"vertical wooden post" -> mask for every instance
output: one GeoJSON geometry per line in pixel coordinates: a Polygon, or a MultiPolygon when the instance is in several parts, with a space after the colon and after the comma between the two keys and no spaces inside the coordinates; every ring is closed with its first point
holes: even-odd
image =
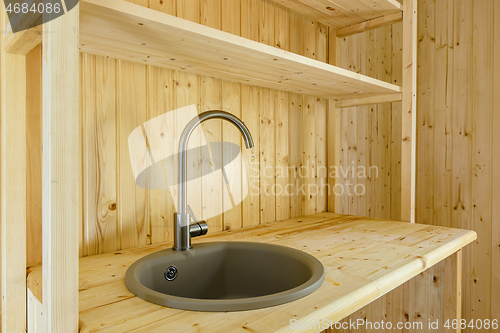
{"type": "Polygon", "coordinates": [[[416,93],[417,61],[417,0],[404,0],[403,7],[403,78],[402,85],[403,89],[402,102],[402,141],[401,172],[401,220],[406,221],[415,222],[415,200],[416,178],[416,127],[417,97],[416,93]]]}
{"type": "MultiPolygon", "coordinates": [[[[444,320],[450,320],[450,325],[455,318],[459,324],[460,323],[462,310],[461,303],[462,275],[462,249],[445,259],[445,316],[444,320]]],[[[445,332],[461,332],[460,325],[456,330],[443,328],[445,332]]],[[[444,326],[444,323],[440,324],[444,326]]]]}
{"type": "Polygon", "coordinates": [[[79,51],[78,47],[79,37],[79,5],[61,17],[43,24],[43,59],[42,63],[43,103],[43,175],[42,188],[43,224],[42,228],[43,240],[42,266],[43,270],[43,303],[46,332],[78,332],[78,258],[79,244],[78,239],[79,167],[79,51]]]}
{"type": "MultiPolygon", "coordinates": [[[[1,106],[1,223],[1,296],[2,311],[1,326],[1,332],[24,332],[26,323],[26,67],[25,56],[9,54],[4,51],[4,32],[2,31],[0,48],[1,92],[0,96],[1,106]]],[[[7,25],[4,5],[0,4],[0,20],[2,29],[7,25]]]]}
{"type": "MultiPolygon", "coordinates": [[[[336,109],[336,100],[329,100],[328,106],[327,127],[327,158],[328,162],[327,171],[327,177],[329,186],[328,201],[328,212],[336,212],[340,213],[340,196],[335,194],[335,187],[337,180],[329,176],[332,167],[338,166],[338,162],[340,158],[340,109],[336,109]]],[[[328,63],[339,67],[340,51],[340,39],[336,35],[336,31],[329,27],[328,40],[328,63]]]]}

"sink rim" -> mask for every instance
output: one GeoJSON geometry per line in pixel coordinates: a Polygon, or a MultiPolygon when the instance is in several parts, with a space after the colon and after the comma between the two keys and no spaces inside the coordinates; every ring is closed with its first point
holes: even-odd
{"type": "Polygon", "coordinates": [[[219,311],[239,311],[257,309],[283,304],[299,299],[317,290],[322,284],[325,277],[324,268],[321,262],[313,256],[303,251],[291,247],[274,244],[257,242],[231,241],[225,242],[207,242],[194,244],[194,249],[206,247],[221,246],[221,251],[228,250],[227,247],[235,246],[252,248],[269,249],[291,255],[307,265],[311,270],[311,277],[305,282],[293,288],[276,293],[260,296],[244,298],[224,299],[210,299],[192,298],[172,295],[159,292],[147,287],[140,282],[137,276],[138,272],[136,268],[149,258],[150,259],[167,255],[172,255],[183,254],[188,255],[190,253],[175,251],[169,248],[148,255],[135,261],[127,270],[125,277],[125,282],[127,289],[141,299],[160,305],[173,308],[186,310],[216,312],[219,311]]]}

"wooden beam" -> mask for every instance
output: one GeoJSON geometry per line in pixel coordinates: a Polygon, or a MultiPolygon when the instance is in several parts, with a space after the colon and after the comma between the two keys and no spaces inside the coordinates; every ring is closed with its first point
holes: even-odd
{"type": "MultiPolygon", "coordinates": [[[[1,274],[1,301],[2,307],[1,332],[24,332],[26,324],[26,133],[26,68],[25,57],[17,55],[7,54],[4,50],[5,36],[0,34],[1,45],[0,49],[1,91],[0,95],[1,107],[1,147],[1,258],[2,265],[1,274]]],[[[5,11],[3,3],[0,7],[1,26],[5,26],[5,11]]]]}
{"type": "Polygon", "coordinates": [[[42,26],[37,26],[20,32],[14,33],[10,30],[5,37],[4,51],[7,53],[22,55],[25,55],[42,42],[42,26]]]}
{"type": "Polygon", "coordinates": [[[403,11],[398,12],[379,17],[340,29],[336,31],[338,39],[366,31],[382,27],[388,25],[400,22],[403,20],[403,11]]]}
{"type": "Polygon", "coordinates": [[[42,190],[43,224],[42,228],[43,238],[43,253],[42,258],[45,332],[78,332],[78,288],[79,224],[79,167],[79,79],[79,9],[78,5],[60,18],[44,23],[43,44],[42,76],[43,88],[42,98],[43,102],[43,171],[42,190]]]}
{"type": "Polygon", "coordinates": [[[401,174],[401,217],[402,221],[406,221],[415,222],[415,197],[416,175],[416,129],[417,123],[416,119],[417,105],[416,79],[417,73],[417,0],[405,0],[403,6],[403,84],[402,107],[402,145],[401,174]]]}
{"type": "Polygon", "coordinates": [[[402,100],[402,93],[397,93],[395,94],[383,95],[360,98],[354,99],[341,100],[336,102],[336,108],[345,108],[365,105],[374,104],[397,102],[402,100]]]}

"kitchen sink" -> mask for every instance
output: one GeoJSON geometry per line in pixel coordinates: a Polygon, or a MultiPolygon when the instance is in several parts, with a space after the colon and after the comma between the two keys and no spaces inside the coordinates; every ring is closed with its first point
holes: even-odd
{"type": "Polygon", "coordinates": [[[302,251],[279,245],[249,242],[216,242],[195,244],[191,251],[178,251],[167,249],[145,256],[131,265],[127,271],[125,281],[127,288],[133,293],[144,300],[161,305],[179,309],[203,311],[236,311],[256,309],[273,306],[293,301],[312,293],[321,285],[324,279],[324,270],[322,264],[314,257],[302,251]]]}

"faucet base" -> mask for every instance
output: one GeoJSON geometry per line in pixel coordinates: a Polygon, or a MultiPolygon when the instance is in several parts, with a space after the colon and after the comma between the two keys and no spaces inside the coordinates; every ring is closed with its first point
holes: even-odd
{"type": "Polygon", "coordinates": [[[174,229],[174,241],[173,250],[178,251],[188,251],[192,249],[190,234],[190,215],[187,213],[184,214],[180,213],[174,213],[175,228],[174,229]]]}

